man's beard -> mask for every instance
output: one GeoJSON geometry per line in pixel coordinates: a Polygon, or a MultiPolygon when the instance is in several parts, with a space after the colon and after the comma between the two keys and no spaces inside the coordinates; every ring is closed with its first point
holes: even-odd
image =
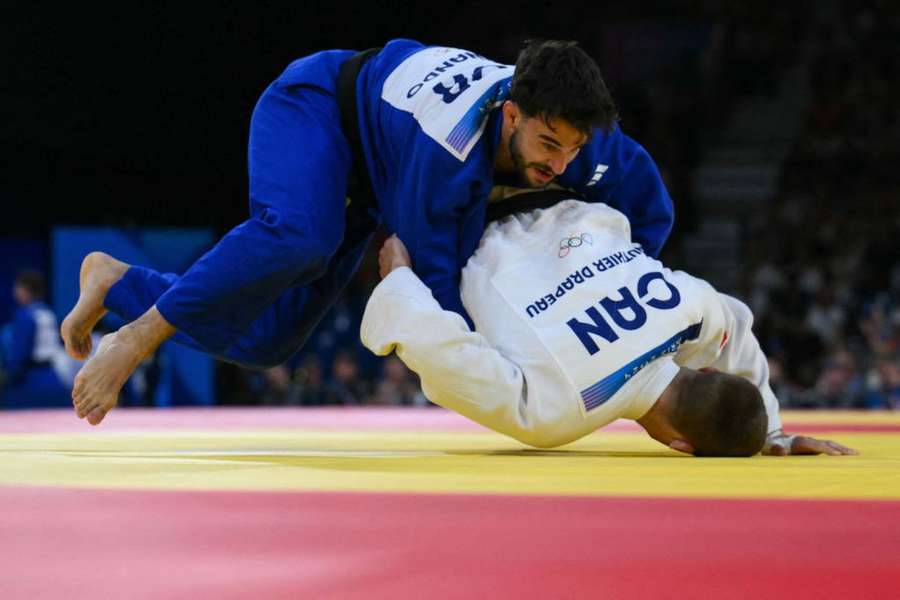
{"type": "Polygon", "coordinates": [[[515,172],[523,185],[527,187],[538,188],[544,187],[550,183],[544,184],[537,184],[532,182],[528,179],[527,170],[531,167],[539,167],[547,171],[552,171],[548,166],[538,163],[530,163],[526,164],[524,157],[519,149],[518,130],[511,132],[508,144],[508,149],[513,162],[515,172]]]}

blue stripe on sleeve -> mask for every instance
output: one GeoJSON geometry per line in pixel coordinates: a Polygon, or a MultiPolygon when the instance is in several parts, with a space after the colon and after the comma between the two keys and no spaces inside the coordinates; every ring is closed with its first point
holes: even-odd
{"type": "Polygon", "coordinates": [[[651,362],[663,356],[676,352],[683,342],[696,339],[700,333],[703,321],[690,326],[672,337],[581,392],[582,399],[586,410],[591,410],[600,406],[606,402],[632,377],[651,362]]]}

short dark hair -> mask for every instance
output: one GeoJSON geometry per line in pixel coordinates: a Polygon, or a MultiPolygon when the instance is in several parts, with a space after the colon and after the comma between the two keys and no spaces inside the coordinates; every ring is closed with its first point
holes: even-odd
{"type": "Polygon", "coordinates": [[[23,287],[35,298],[43,298],[46,290],[46,282],[43,274],[35,270],[23,270],[16,274],[15,284],[23,287]]]}
{"type": "Polygon", "coordinates": [[[696,375],[687,379],[679,392],[669,417],[672,425],[694,447],[696,456],[751,456],[761,451],[765,441],[767,428],[767,416],[764,403],[759,389],[746,379],[726,373],[715,372],[696,375]]]}
{"type": "Polygon", "coordinates": [[[547,121],[558,118],[563,119],[578,130],[589,136],[593,127],[611,130],[618,118],[617,109],[596,62],[573,41],[546,40],[528,40],[517,58],[516,69],[511,83],[510,99],[518,105],[527,116],[537,116],[547,121]]]}

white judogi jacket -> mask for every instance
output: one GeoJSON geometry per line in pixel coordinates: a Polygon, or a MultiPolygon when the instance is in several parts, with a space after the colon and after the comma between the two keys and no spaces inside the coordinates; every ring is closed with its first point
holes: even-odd
{"type": "Polygon", "coordinates": [[[709,367],[744,377],[759,387],[767,408],[769,433],[781,428],[777,399],[769,386],[767,361],[751,331],[752,315],[746,304],[714,290],[708,283],[683,272],[669,270],[631,241],[629,222],[621,213],[603,204],[588,204],[572,200],[547,209],[509,217],[488,227],[479,247],[463,271],[461,289],[463,304],[477,327],[473,333],[458,314],[442,310],[427,288],[409,268],[396,269],[375,288],[366,309],[361,328],[362,342],[379,356],[394,351],[420,378],[427,398],[490,428],[534,446],[549,447],[571,442],[619,418],[640,419],[654,404],[682,366],[694,369],[709,367]]]}

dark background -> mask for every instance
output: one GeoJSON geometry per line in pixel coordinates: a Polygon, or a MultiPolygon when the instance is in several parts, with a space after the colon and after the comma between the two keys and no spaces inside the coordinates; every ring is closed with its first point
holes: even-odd
{"type": "MultiPolygon", "coordinates": [[[[77,4],[5,3],[0,50],[6,62],[0,82],[0,103],[4,116],[0,173],[5,205],[14,212],[0,226],[7,232],[41,231],[58,223],[123,223],[231,226],[245,218],[246,144],[250,113],[260,92],[294,59],[320,49],[375,47],[394,37],[409,37],[429,43],[463,47],[512,63],[523,40],[532,37],[576,39],[595,57],[603,54],[604,30],[615,24],[663,21],[700,28],[694,45],[705,44],[703,29],[731,16],[716,3],[678,2],[662,8],[651,2],[561,4],[529,1],[515,4],[382,2],[358,4],[260,1],[239,3],[124,3],[103,9],[77,4]]],[[[624,77],[607,75],[613,89],[621,92],[624,77]]],[[[664,54],[651,57],[661,66],[674,57],[664,54]]],[[[635,107],[623,102],[625,119],[633,115],[635,107]]]]}

